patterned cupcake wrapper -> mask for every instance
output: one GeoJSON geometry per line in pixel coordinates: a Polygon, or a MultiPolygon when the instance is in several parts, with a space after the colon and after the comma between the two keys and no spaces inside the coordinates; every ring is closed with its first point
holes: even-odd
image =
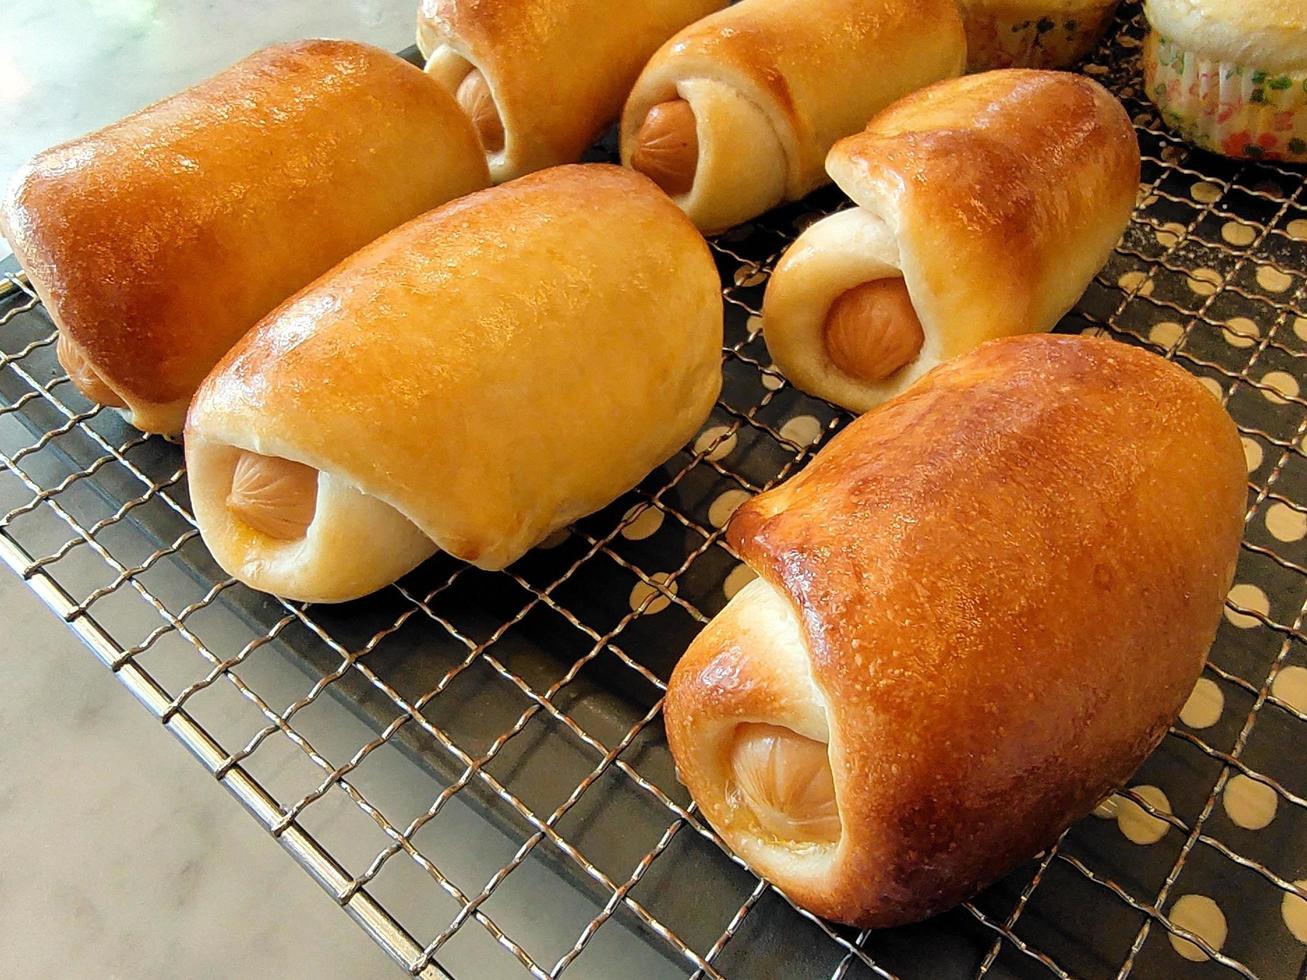
{"type": "Polygon", "coordinates": [[[966,28],[968,43],[968,71],[973,72],[1009,67],[1066,68],[1081,60],[1095,47],[1113,18],[1118,0],[1097,0],[1076,8],[1041,17],[971,9],[966,13],[966,28]]]}
{"type": "Polygon", "coordinates": [[[1307,73],[1273,73],[1246,65],[1202,58],[1152,31],[1146,40],[1143,55],[1146,89],[1167,125],[1196,146],[1231,157],[1307,163],[1307,73]]]}

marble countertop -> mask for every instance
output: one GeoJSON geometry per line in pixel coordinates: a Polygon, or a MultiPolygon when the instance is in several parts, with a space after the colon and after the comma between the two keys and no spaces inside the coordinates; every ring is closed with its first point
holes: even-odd
{"type": "MultiPolygon", "coordinates": [[[[0,944],[0,975],[15,977],[381,977],[403,975],[278,846],[130,696],[82,644],[0,564],[0,682],[7,699],[0,721],[0,916],[6,941],[0,944]]],[[[415,0],[5,0],[5,43],[0,48],[0,175],[6,176],[35,151],[96,128],[212,73],[266,43],[312,35],[353,37],[397,50],[411,43],[415,0]]]]}

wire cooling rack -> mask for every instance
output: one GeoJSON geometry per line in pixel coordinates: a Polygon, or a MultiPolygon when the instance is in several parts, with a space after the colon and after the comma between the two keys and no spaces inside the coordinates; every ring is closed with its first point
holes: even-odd
{"type": "Polygon", "coordinates": [[[849,416],[792,389],[770,366],[757,322],[768,271],[799,229],[846,203],[831,189],[714,241],[727,308],[724,392],[702,434],[631,493],[496,575],[439,556],[379,595],[337,608],[286,603],[246,590],[212,564],[193,525],[179,447],[138,433],[81,397],[56,364],[52,323],[16,270],[0,289],[0,554],[144,704],[397,962],[415,976],[975,977],[1303,976],[1307,934],[1307,638],[1303,626],[1307,589],[1307,204],[1301,170],[1218,159],[1189,148],[1165,131],[1139,88],[1136,57],[1144,27],[1133,9],[1086,71],[1111,86],[1134,116],[1145,158],[1139,207],[1123,243],[1060,330],[1102,333],[1161,352],[1201,377],[1239,423],[1250,473],[1246,536],[1236,581],[1209,664],[1175,729],[1129,784],[1048,851],[967,904],[918,927],[872,932],[833,926],[796,909],[722,850],[675,779],[658,715],[665,679],[688,641],[750,577],[721,535],[738,502],[799,470],[849,416]]]}

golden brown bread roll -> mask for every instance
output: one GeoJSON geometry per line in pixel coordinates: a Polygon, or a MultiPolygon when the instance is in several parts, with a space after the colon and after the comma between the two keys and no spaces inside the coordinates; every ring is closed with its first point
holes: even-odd
{"type": "Polygon", "coordinates": [[[680,28],[724,6],[729,0],[645,0],[615,8],[610,0],[516,0],[510,3],[481,0],[422,0],[418,16],[417,43],[427,62],[426,70],[457,97],[481,133],[492,176],[496,184],[543,168],[576,161],[608,125],[617,119],[630,88],[650,55],[680,28]]]}
{"type": "Polygon", "coordinates": [[[764,337],[774,362],[797,387],[856,411],[865,411],[900,392],[929,369],[992,338],[1051,328],[1074,304],[1120,238],[1134,205],[1139,177],[1139,150],[1130,121],[1118,101],[1093,80],[1066,73],[1011,69],[944,81],[903,99],[873,119],[865,132],[838,142],[827,159],[828,172],[858,206],[818,221],[801,234],[778,264],[768,284],[763,313],[764,337]]]}
{"type": "Polygon", "coordinates": [[[186,452],[192,502],[202,536],[222,568],[254,588],[311,601],[341,601],[381,588],[439,549],[487,569],[501,568],[557,529],[606,504],[634,485],[696,432],[721,388],[722,299],[714,263],[698,231],[649,180],[619,167],[593,165],[556,168],[459,200],[411,222],[360,251],[268,317],[234,348],[199,390],[187,421],[186,452]]]}
{"type": "Polygon", "coordinates": [[[727,530],[730,543],[758,574],[698,636],[672,675],[665,703],[666,734],[682,780],[724,841],[757,871],[818,915],[869,928],[917,921],[962,901],[1046,845],[1123,781],[1159,742],[1197,680],[1232,579],[1243,523],[1246,478],[1239,435],[1216,399],[1182,369],[1139,349],[1100,339],[1036,335],[991,342],[930,374],[905,394],[852,423],[796,477],[742,505],[727,530]]]}
{"type": "Polygon", "coordinates": [[[701,230],[711,234],[747,220],[783,202],[799,198],[829,181],[822,164],[834,141],[861,130],[875,113],[906,93],[963,71],[966,53],[962,22],[954,0],[811,0],[744,0],[683,30],[654,55],[636,83],[623,113],[621,138],[622,162],[651,176],[672,195],[701,230]]]}
{"type": "Polygon", "coordinates": [[[204,82],[97,132],[40,154],[16,175],[0,213],[0,227],[60,330],[59,357],[79,388],[91,399],[125,409],[129,422],[148,432],[178,433],[194,389],[227,349],[264,314],[359,247],[424,211],[488,184],[488,174],[475,135],[453,99],[419,70],[383,50],[348,41],[310,40],[265,48],[204,82]]]}

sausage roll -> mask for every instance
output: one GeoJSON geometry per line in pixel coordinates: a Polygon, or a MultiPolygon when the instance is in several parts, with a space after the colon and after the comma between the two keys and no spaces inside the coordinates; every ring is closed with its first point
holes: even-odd
{"type": "Polygon", "coordinates": [[[936,364],[970,350],[986,339],[1049,329],[1073,306],[1120,238],[1135,203],[1139,177],[1139,150],[1130,121],[1119,102],[1092,79],[1064,73],[1011,69],[942,82],[903,99],[872,120],[866,131],[837,143],[826,161],[831,176],[858,206],[817,221],[795,241],[772,274],[765,298],[762,329],[773,360],[797,387],[855,411],[865,411],[901,391],[936,364]]]}
{"type": "Polygon", "coordinates": [[[615,121],[636,77],[652,53],[679,29],[726,5],[729,0],[644,0],[615,8],[611,0],[515,0],[511,3],[480,0],[422,0],[418,16],[417,45],[427,61],[426,68],[460,103],[474,123],[496,184],[542,168],[576,161],[605,128],[615,121]]]}
{"type": "Polygon", "coordinates": [[[673,673],[665,702],[666,733],[681,778],[725,844],[798,903],[822,916],[867,928],[918,921],[960,902],[1043,848],[1127,778],[1163,737],[1201,672],[1234,571],[1242,531],[1246,480],[1240,439],[1218,401],[1182,369],[1140,349],[1101,339],[1037,335],[996,340],[932,373],[907,393],[852,423],[800,475],[742,505],[727,531],[732,546],[758,574],[697,637],[673,673]]]}
{"type": "Polygon", "coordinates": [[[696,432],[719,393],[722,302],[715,265],[698,231],[650,181],[618,166],[584,165],[552,169],[436,209],[372,243],[274,312],[236,346],[203,384],[189,413],[185,446],[194,514],[206,544],[224,570],[255,588],[302,600],[338,602],[386,585],[438,549],[486,569],[503,568],[549,534],[626,492],[696,432]]]}
{"type": "Polygon", "coordinates": [[[0,227],[59,329],[58,358],[87,398],[121,409],[132,424],[148,432],[178,434],[195,388],[230,346],[270,310],[362,245],[429,209],[490,182],[475,134],[452,98],[419,70],[383,50],[348,41],[311,40],[265,48],[206,81],[88,136],[41,153],[18,173],[0,210],[0,227]]]}
{"type": "Polygon", "coordinates": [[[809,4],[787,0],[745,0],[682,31],[656,53],[636,83],[622,116],[621,141],[622,162],[649,175],[675,199],[702,230],[711,234],[747,220],[783,202],[795,200],[829,181],[822,164],[835,141],[862,129],[873,115],[904,94],[963,71],[966,49],[961,19],[954,0],[815,0],[809,4]]]}

